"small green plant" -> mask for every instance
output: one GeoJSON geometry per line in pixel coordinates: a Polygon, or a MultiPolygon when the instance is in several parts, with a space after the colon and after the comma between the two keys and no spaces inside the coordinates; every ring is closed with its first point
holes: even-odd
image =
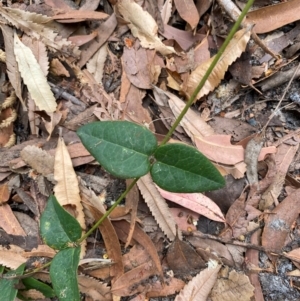
{"type": "Polygon", "coordinates": [[[46,207],[41,218],[40,229],[41,235],[45,243],[58,251],[52,261],[43,266],[43,268],[50,266],[50,276],[53,288],[35,279],[30,276],[42,268],[27,272],[24,276],[25,264],[13,271],[8,271],[0,265],[0,301],[13,301],[17,295],[20,299],[25,300],[18,290],[17,285],[20,280],[26,289],[35,289],[43,293],[45,297],[50,298],[56,296],[62,301],[79,301],[80,297],[77,279],[77,271],[80,254],[80,243],[88,237],[115,208],[133,187],[140,177],[150,172],[154,182],[163,189],[173,192],[201,192],[221,188],[225,183],[224,179],[210,161],[196,149],[180,143],[166,144],[193,102],[220,58],[225,49],[240,25],[244,17],[255,0],[249,0],[209,68],[165,138],[159,146],[155,137],[147,128],[125,121],[111,121],[91,123],[80,128],[77,133],[84,145],[100,164],[113,175],[120,178],[134,178],[130,185],[114,204],[95,224],[86,234],[82,235],[82,230],[76,219],[63,209],[54,196],[50,196],[46,207]]]}

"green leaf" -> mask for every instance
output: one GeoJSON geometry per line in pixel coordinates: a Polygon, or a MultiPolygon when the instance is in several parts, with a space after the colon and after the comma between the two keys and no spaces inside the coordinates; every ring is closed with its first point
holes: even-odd
{"type": "Polygon", "coordinates": [[[71,215],[61,206],[53,195],[48,198],[47,205],[41,217],[40,222],[40,229],[41,235],[45,243],[51,247],[60,250],[69,247],[81,237],[82,230],[80,225],[76,219],[71,215]]]}
{"type": "MultiPolygon", "coordinates": [[[[18,291],[19,290],[14,287],[18,284],[19,280],[20,279],[8,279],[2,278],[4,279],[0,279],[0,301],[14,301],[17,295],[18,291]]],[[[23,274],[25,266],[25,263],[21,265],[15,270],[10,271],[5,274],[5,276],[19,276],[23,274]]]]}
{"type": "Polygon", "coordinates": [[[157,142],[155,136],[146,128],[127,121],[106,121],[92,123],[82,126],[77,132],[83,144],[87,149],[106,170],[113,175],[120,178],[133,178],[140,177],[149,172],[150,168],[149,156],[153,153],[157,146],[157,142]]]}
{"type": "Polygon", "coordinates": [[[182,144],[177,144],[169,144],[158,147],[154,154],[155,159],[157,160],[151,168],[151,174],[154,181],[157,185],[166,190],[173,192],[187,193],[208,191],[218,189],[225,185],[225,180],[212,163],[202,154],[195,148],[182,144]]]}
{"type": "Polygon", "coordinates": [[[60,301],[79,301],[80,299],[77,277],[77,270],[79,262],[80,251],[80,247],[75,248],[68,248],[61,251],[56,254],[52,261],[50,268],[50,276],[54,290],[56,294],[60,301]]]}
{"type": "Polygon", "coordinates": [[[23,284],[25,285],[26,289],[34,289],[40,291],[46,298],[50,298],[55,297],[55,293],[53,289],[48,285],[32,277],[28,277],[30,278],[26,278],[22,279],[23,284]]]}

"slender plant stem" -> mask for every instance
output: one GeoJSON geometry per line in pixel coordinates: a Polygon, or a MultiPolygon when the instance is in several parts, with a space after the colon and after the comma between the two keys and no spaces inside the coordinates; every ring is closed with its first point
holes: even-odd
{"type": "Polygon", "coordinates": [[[255,0],[249,0],[231,30],[224,42],[220,48],[213,61],[206,72],[202,79],[190,97],[184,108],[163,140],[160,145],[165,145],[168,141],[179,124],[184,116],[187,112],[190,107],[194,102],[198,94],[203,87],[206,81],[218,62],[225,50],[231,40],[238,29],[245,16],[252,5],[254,1],[255,0]]]}
{"type": "MultiPolygon", "coordinates": [[[[235,23],[226,39],[220,48],[212,63],[209,67],[204,76],[200,82],[195,90],[190,97],[186,105],[167,134],[163,140],[160,145],[166,144],[170,138],[184,116],[190,107],[193,103],[197,96],[197,95],[204,85],[206,81],[216,65],[229,43],[232,39],[235,33],[238,29],[245,16],[255,0],[249,0],[235,23]]],[[[109,210],[104,214],[90,230],[77,241],[78,244],[87,238],[109,215],[127,194],[140,178],[136,178],[128,187],[109,210]]]]}
{"type": "Polygon", "coordinates": [[[89,236],[92,232],[98,228],[98,227],[110,214],[119,204],[128,193],[133,187],[137,182],[140,179],[138,178],[137,178],[132,181],[132,182],[127,188],[121,195],[113,205],[97,222],[94,226],[79,239],[76,243],[79,244],[89,236]]]}

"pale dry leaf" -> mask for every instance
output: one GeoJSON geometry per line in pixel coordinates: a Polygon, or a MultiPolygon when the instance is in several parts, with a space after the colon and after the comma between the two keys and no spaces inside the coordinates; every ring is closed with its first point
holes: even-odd
{"type": "Polygon", "coordinates": [[[20,153],[21,158],[28,164],[28,165],[39,173],[46,177],[53,173],[54,171],[54,157],[49,154],[45,151],[38,147],[34,145],[27,145],[20,153]]]}
{"type": "Polygon", "coordinates": [[[172,13],[172,0],[166,0],[164,4],[161,11],[161,17],[164,24],[168,24],[170,18],[172,13]]]}
{"type": "Polygon", "coordinates": [[[160,188],[156,186],[157,189],[162,196],[164,198],[176,203],[177,204],[189,209],[202,215],[212,220],[225,223],[225,219],[219,207],[211,199],[200,193],[190,193],[186,194],[184,193],[175,193],[169,192],[160,188]]]}
{"type": "Polygon", "coordinates": [[[0,250],[0,264],[6,267],[13,269],[17,269],[19,266],[27,261],[28,260],[24,257],[22,255],[20,252],[16,252],[12,249],[7,249],[9,250],[0,250]]]}
{"type": "Polygon", "coordinates": [[[47,76],[49,68],[49,65],[48,56],[45,44],[41,41],[38,41],[32,38],[25,34],[24,34],[22,38],[22,43],[26,46],[30,48],[37,61],[40,66],[42,70],[44,75],[47,76]]]}
{"type": "MultiPolygon", "coordinates": [[[[21,290],[17,293],[19,293],[21,298],[21,296],[27,300],[44,300],[46,298],[43,294],[43,293],[37,290],[33,289],[29,289],[27,290],[21,290]]],[[[21,300],[17,298],[16,297],[15,301],[21,300]]]]}
{"type": "Polygon", "coordinates": [[[16,33],[14,36],[14,51],[20,72],[24,82],[26,85],[31,96],[40,110],[44,110],[47,112],[54,112],[56,109],[56,101],[45,76],[32,52],[30,48],[26,47],[20,40],[16,33]]]}
{"type": "Polygon", "coordinates": [[[148,12],[143,10],[141,6],[131,0],[122,0],[117,3],[118,10],[122,15],[128,26],[131,30],[133,36],[138,38],[141,42],[141,45],[146,48],[153,49],[159,52],[163,55],[167,55],[172,53],[176,53],[173,47],[170,47],[163,44],[157,35],[158,30],[158,26],[153,18],[148,12]]]}
{"type": "Polygon", "coordinates": [[[228,277],[223,277],[218,279],[212,291],[211,296],[212,301],[230,301],[235,300],[246,301],[250,301],[254,294],[254,288],[251,284],[249,278],[245,274],[239,273],[233,270],[228,274],[228,277]]]}
{"type": "Polygon", "coordinates": [[[104,43],[101,47],[93,56],[87,63],[87,68],[90,73],[93,74],[94,78],[95,78],[96,82],[102,85],[102,80],[104,69],[104,64],[106,60],[108,52],[107,49],[107,43],[104,43]]]}
{"type": "Polygon", "coordinates": [[[14,8],[8,8],[0,7],[0,14],[10,23],[17,28],[20,29],[30,36],[38,40],[40,40],[53,50],[61,52],[66,56],[71,56],[77,57],[80,55],[80,51],[69,41],[65,39],[58,35],[55,31],[59,32],[59,28],[55,22],[53,22],[51,18],[47,16],[26,11],[14,8]]]}
{"type": "Polygon", "coordinates": [[[208,263],[208,268],[202,271],[191,280],[176,297],[174,301],[184,301],[188,300],[193,301],[206,301],[217,279],[218,273],[221,267],[216,261],[210,260],[208,263]]]}
{"type": "MultiPolygon", "coordinates": [[[[139,179],[137,183],[142,195],[150,210],[155,219],[162,230],[165,234],[170,240],[174,240],[176,233],[176,225],[174,219],[173,219],[165,200],[162,197],[158,191],[149,174],[147,174],[139,179]]],[[[181,239],[181,233],[179,233],[180,237],[181,239]]]]}
{"type": "MultiPolygon", "coordinates": [[[[193,141],[195,136],[209,136],[214,134],[214,132],[213,128],[209,125],[208,125],[206,121],[201,118],[200,114],[191,109],[190,108],[181,121],[180,124],[184,129],[193,141]]],[[[165,92],[166,94],[169,98],[169,105],[172,111],[176,118],[177,118],[182,111],[185,105],[185,103],[179,98],[175,95],[169,92],[165,92]]]]}
{"type": "Polygon", "coordinates": [[[112,300],[112,297],[110,291],[110,287],[105,283],[99,281],[94,278],[83,275],[79,275],[78,278],[78,283],[80,291],[81,292],[92,298],[92,300],[103,301],[108,301],[112,300]]]}
{"type": "Polygon", "coordinates": [[[55,195],[59,203],[66,208],[68,206],[72,207],[75,217],[83,229],[85,229],[85,221],[84,217],[83,208],[81,201],[78,180],[72,164],[72,162],[67,148],[62,138],[59,138],[57,147],[55,155],[54,172],[54,178],[57,182],[54,188],[55,195]]]}
{"type": "MultiPolygon", "coordinates": [[[[238,31],[234,36],[227,47],[223,53],[216,66],[213,70],[203,87],[197,95],[196,100],[200,99],[203,96],[214,90],[219,84],[224,77],[225,73],[230,65],[243,53],[249,40],[251,33],[250,28],[246,28],[238,31]]],[[[187,81],[186,87],[182,87],[184,93],[189,97],[194,91],[203,77],[209,67],[214,59],[214,56],[207,61],[196,68],[190,75],[187,81]]]]}
{"type": "Polygon", "coordinates": [[[2,24],[3,25],[0,25],[2,32],[5,45],[6,54],[6,58],[7,74],[11,84],[13,87],[17,96],[20,100],[22,104],[22,106],[25,112],[27,109],[25,103],[22,97],[21,78],[20,72],[19,72],[17,63],[16,58],[13,51],[14,43],[14,36],[13,38],[14,33],[12,28],[6,25],[2,24]]]}

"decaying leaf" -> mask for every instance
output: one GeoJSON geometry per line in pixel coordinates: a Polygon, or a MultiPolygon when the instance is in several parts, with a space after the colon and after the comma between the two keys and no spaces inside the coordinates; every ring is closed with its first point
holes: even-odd
{"type": "Polygon", "coordinates": [[[184,276],[189,275],[194,272],[204,267],[206,263],[204,261],[200,256],[189,244],[180,240],[177,235],[174,241],[173,241],[168,250],[167,257],[167,261],[169,266],[173,271],[177,275],[184,276]]]}
{"type": "Polygon", "coordinates": [[[79,56],[80,52],[70,41],[59,36],[55,31],[59,30],[56,24],[53,23],[51,18],[45,15],[38,14],[16,8],[0,7],[0,14],[10,23],[17,28],[23,31],[30,36],[38,40],[42,40],[47,46],[58,51],[60,51],[67,56],[71,55],[76,57],[79,56]]]}
{"type": "Polygon", "coordinates": [[[1,247],[0,252],[0,264],[4,266],[12,269],[16,269],[22,264],[26,262],[28,260],[23,256],[22,255],[22,251],[19,247],[13,246],[12,247],[8,249],[3,249],[5,248],[1,247]]]}
{"type": "Polygon", "coordinates": [[[119,11],[122,15],[128,26],[131,30],[133,36],[138,38],[141,42],[141,45],[146,48],[154,49],[164,55],[167,55],[175,52],[174,48],[164,45],[158,37],[157,34],[158,29],[157,25],[155,21],[149,13],[143,10],[141,6],[131,0],[121,0],[123,1],[118,1],[117,6],[119,11]]]}
{"type": "Polygon", "coordinates": [[[4,204],[0,206],[0,226],[7,234],[20,235],[25,236],[26,234],[25,232],[19,223],[17,219],[13,213],[11,208],[8,204],[4,204]]]}
{"type": "Polygon", "coordinates": [[[193,29],[196,27],[199,21],[200,17],[199,15],[196,7],[193,0],[187,0],[183,1],[179,0],[175,0],[174,2],[177,10],[182,19],[186,21],[191,27],[193,29]]]}
{"type": "MultiPolygon", "coordinates": [[[[230,140],[232,136],[228,135],[212,135],[207,137],[201,137],[199,136],[195,137],[195,142],[198,149],[200,151],[212,161],[229,165],[234,165],[240,162],[244,162],[245,153],[245,149],[240,145],[233,145],[230,140]]],[[[276,153],[276,146],[266,147],[262,148],[258,158],[259,161],[263,160],[268,153],[276,153]]]]}
{"type": "MultiPolygon", "coordinates": [[[[123,275],[124,271],[122,259],[121,248],[116,232],[110,220],[107,218],[100,224],[99,229],[102,235],[106,248],[107,253],[110,259],[113,260],[114,264],[110,269],[110,275],[115,278],[112,280],[114,281],[123,275]]],[[[88,208],[91,213],[96,221],[100,219],[104,215],[97,208],[85,202],[85,207],[88,208]]]]}
{"type": "Polygon", "coordinates": [[[0,187],[0,205],[4,204],[5,203],[9,200],[10,196],[10,192],[9,188],[7,184],[2,184],[0,187]]]}
{"type": "Polygon", "coordinates": [[[205,216],[210,219],[220,222],[225,222],[225,219],[219,207],[210,199],[204,195],[200,193],[191,193],[187,194],[181,193],[173,193],[169,192],[157,187],[158,190],[163,197],[182,206],[198,213],[201,215],[205,216]]]}
{"type": "Polygon", "coordinates": [[[253,292],[254,288],[251,284],[248,277],[245,274],[239,273],[234,270],[228,273],[228,268],[224,268],[222,271],[222,277],[218,278],[216,283],[212,291],[211,296],[212,301],[228,301],[237,300],[250,301],[253,296],[253,292]]]}
{"type": "MultiPolygon", "coordinates": [[[[140,227],[136,226],[133,233],[133,239],[140,244],[145,248],[149,254],[153,262],[153,264],[156,270],[156,273],[161,277],[159,278],[163,279],[163,273],[161,263],[155,247],[151,239],[150,238],[140,227]]],[[[113,224],[115,228],[118,235],[119,236],[124,235],[122,234],[128,235],[128,234],[130,230],[130,224],[125,221],[114,221],[113,224]]]]}
{"type": "MultiPolygon", "coordinates": [[[[237,32],[222,55],[216,66],[208,78],[204,86],[198,94],[196,99],[199,99],[203,96],[214,90],[219,84],[224,77],[225,73],[230,65],[240,56],[245,49],[251,34],[250,28],[246,28],[248,29],[243,29],[237,32]]],[[[188,79],[186,87],[182,87],[183,92],[185,92],[188,97],[192,94],[199,83],[203,77],[208,68],[211,64],[214,58],[214,56],[207,61],[196,68],[190,75],[188,79]]]]}
{"type": "Polygon", "coordinates": [[[191,280],[183,289],[180,294],[176,296],[175,301],[188,301],[186,300],[195,301],[206,301],[210,293],[212,288],[216,282],[218,273],[221,267],[216,261],[210,260],[208,263],[208,268],[202,271],[191,280]]]}
{"type": "MultiPolygon", "coordinates": [[[[262,244],[266,249],[271,250],[275,252],[280,252],[283,247],[284,247],[285,241],[290,232],[290,228],[297,218],[299,214],[300,210],[299,198],[300,196],[300,189],[298,189],[292,193],[281,202],[271,213],[265,216],[265,225],[262,236],[262,244]]],[[[270,253],[269,256],[274,262],[277,258],[277,256],[275,256],[270,253]]]]}
{"type": "Polygon", "coordinates": [[[54,112],[56,108],[56,101],[51,90],[46,78],[31,50],[22,43],[15,33],[14,40],[14,51],[20,72],[24,82],[26,84],[31,96],[40,110],[44,110],[47,112],[54,112]]]}
{"type": "Polygon", "coordinates": [[[26,110],[26,106],[24,101],[22,97],[21,80],[20,72],[19,72],[17,63],[16,58],[13,51],[14,45],[14,33],[12,28],[6,25],[2,24],[1,26],[1,30],[2,32],[5,45],[6,54],[6,58],[7,74],[11,83],[14,88],[16,94],[21,101],[21,102],[25,112],[26,110]]]}
{"type": "Polygon", "coordinates": [[[34,169],[39,173],[46,177],[53,173],[54,171],[54,157],[49,154],[45,151],[38,147],[33,145],[29,145],[24,148],[23,149],[20,153],[21,158],[30,166],[34,169]]]}
{"type": "MultiPolygon", "coordinates": [[[[176,226],[174,221],[169,211],[169,209],[165,201],[162,197],[158,191],[149,174],[141,177],[137,184],[152,214],[156,220],[162,230],[167,236],[171,240],[175,239],[176,231],[176,226]]],[[[179,236],[181,239],[181,232],[179,236]]]]}

